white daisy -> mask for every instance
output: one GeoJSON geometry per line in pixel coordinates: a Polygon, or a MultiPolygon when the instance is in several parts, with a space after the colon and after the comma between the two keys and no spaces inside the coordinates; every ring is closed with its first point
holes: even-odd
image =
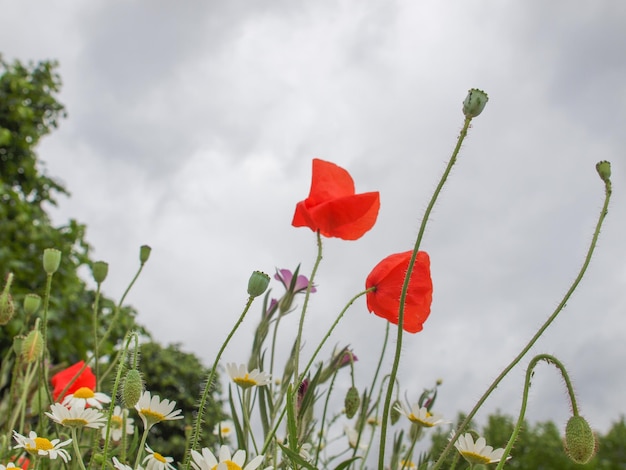
{"type": "Polygon", "coordinates": [[[398,405],[394,408],[396,410],[405,416],[412,422],[420,425],[424,427],[432,427],[441,424],[450,423],[442,419],[442,415],[430,413],[426,407],[420,407],[418,404],[414,404],[410,410],[402,405],[398,405]]]}
{"type": "Polygon", "coordinates": [[[147,470],[167,470],[165,469],[175,470],[175,467],[171,463],[175,460],[171,457],[165,457],[158,453],[153,451],[147,444],[144,449],[149,453],[144,459],[142,463],[146,465],[145,468],[147,470]]]}
{"type": "Polygon", "coordinates": [[[108,395],[99,392],[95,392],[91,389],[87,387],[81,387],[72,394],[66,396],[63,400],[62,404],[70,408],[75,406],[78,404],[82,404],[84,409],[88,406],[100,409],[102,409],[102,404],[110,403],[111,399],[108,395]]]}
{"type": "Polygon", "coordinates": [[[215,428],[213,432],[214,435],[219,436],[224,439],[229,437],[233,433],[234,427],[233,421],[226,420],[219,423],[215,428]]]}
{"type": "Polygon", "coordinates": [[[13,430],[13,436],[18,444],[13,448],[23,448],[28,452],[33,455],[45,456],[51,459],[55,459],[59,457],[67,463],[72,458],[66,450],[60,448],[72,443],[71,438],[61,443],[59,438],[51,441],[46,438],[40,437],[37,436],[36,432],[32,431],[29,433],[29,437],[26,437],[13,430]]]}
{"type": "Polygon", "coordinates": [[[176,402],[165,399],[161,401],[159,395],[151,396],[150,391],[144,391],[141,396],[135,407],[139,413],[146,429],[150,428],[155,424],[162,421],[183,419],[183,416],[180,416],[181,410],[179,409],[174,411],[174,409],[176,402]]]}
{"type": "Polygon", "coordinates": [[[6,466],[1,464],[0,465],[0,470],[14,469],[15,470],[22,470],[21,467],[16,467],[14,463],[13,462],[9,462],[6,466]]]}
{"type": "MultiPolygon", "coordinates": [[[[135,470],[133,467],[122,463],[115,457],[112,458],[112,459],[114,467],[118,470],[135,470]]],[[[143,467],[139,466],[138,466],[137,470],[143,470],[143,467]]]]}
{"type": "Polygon", "coordinates": [[[484,464],[495,463],[500,461],[504,452],[504,448],[493,449],[493,447],[486,445],[486,439],[480,436],[475,443],[472,436],[469,432],[465,434],[460,436],[454,445],[462,456],[471,464],[484,464]]]}
{"type": "MultiPolygon", "coordinates": [[[[111,418],[110,431],[110,437],[115,442],[119,441],[122,437],[124,429],[124,422],[125,424],[125,431],[126,435],[130,435],[134,433],[133,418],[128,417],[128,410],[126,409],[122,410],[121,407],[116,405],[111,418]]],[[[106,426],[102,428],[102,439],[106,438],[107,427],[106,426]]]]}
{"type": "Polygon", "coordinates": [[[94,408],[89,408],[85,409],[83,403],[77,402],[72,408],[68,408],[58,403],[52,404],[50,408],[52,412],[45,412],[46,415],[56,422],[67,427],[77,427],[100,428],[106,424],[106,418],[101,412],[94,408]]]}
{"type": "MultiPolygon", "coordinates": [[[[190,463],[195,470],[255,470],[262,463],[264,456],[260,455],[251,460],[247,465],[243,466],[246,459],[246,452],[243,450],[237,450],[231,458],[231,453],[228,447],[224,445],[220,447],[219,456],[219,461],[208,448],[202,448],[201,453],[193,450],[191,452],[193,461],[190,463]]],[[[271,469],[273,467],[267,467],[265,470],[271,469]]]]}
{"type": "Polygon", "coordinates": [[[255,386],[264,386],[270,384],[270,375],[260,371],[259,369],[255,369],[248,373],[247,367],[243,364],[239,365],[232,363],[225,365],[228,373],[232,380],[243,389],[255,386]]]}

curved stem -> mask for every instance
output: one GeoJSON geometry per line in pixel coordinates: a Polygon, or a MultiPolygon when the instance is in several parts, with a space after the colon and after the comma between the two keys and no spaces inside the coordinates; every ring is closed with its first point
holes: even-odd
{"type": "Polygon", "coordinates": [[[398,317],[398,329],[395,355],[384,405],[382,420],[378,467],[384,469],[384,457],[389,414],[393,389],[399,365],[402,346],[404,313],[404,309],[410,280],[414,265],[430,214],[443,187],[452,168],[455,163],[463,141],[467,134],[472,118],[466,117],[458,138],[456,146],[445,170],[433,194],[423,217],[410,261],[407,270],[400,298],[400,305],[398,317]]]}
{"type": "Polygon", "coordinates": [[[602,224],[608,212],[608,207],[612,191],[611,185],[610,181],[605,181],[605,200],[598,219],[594,233],[583,264],[577,276],[559,304],[554,311],[521,351],[511,362],[498,376],[481,397],[472,410],[465,419],[459,426],[455,434],[449,441],[439,458],[431,470],[436,470],[440,468],[446,455],[451,449],[458,437],[463,431],[478,410],[503,379],[531,348],[539,338],[552,323],[563,309],[571,296],[583,278],[591,259],[596,246],[602,224]]]}

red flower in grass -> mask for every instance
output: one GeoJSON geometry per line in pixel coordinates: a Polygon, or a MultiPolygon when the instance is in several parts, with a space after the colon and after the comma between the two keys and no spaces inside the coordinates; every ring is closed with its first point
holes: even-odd
{"type": "MultiPolygon", "coordinates": [[[[409,262],[413,251],[409,251],[389,256],[376,265],[367,278],[366,283],[366,288],[375,287],[375,290],[366,294],[368,310],[394,324],[398,324],[398,317],[401,293],[409,262]]],[[[429,316],[432,299],[433,286],[430,274],[430,261],[427,252],[419,251],[416,258],[407,292],[404,310],[403,330],[412,333],[416,333],[422,330],[423,324],[429,316]]]]}
{"type": "Polygon", "coordinates": [[[79,389],[85,387],[94,390],[96,386],[96,379],[90,367],[87,367],[78,377],[67,390],[63,396],[60,395],[67,385],[78,373],[85,363],[81,361],[55,374],[50,380],[53,387],[53,397],[56,402],[61,401],[65,395],[72,394],[79,389]]]}
{"type": "Polygon", "coordinates": [[[334,237],[346,240],[355,240],[359,238],[372,228],[376,220],[380,205],[379,192],[372,192],[356,194],[353,179],[346,170],[332,163],[317,159],[313,159],[312,168],[312,183],[308,198],[297,204],[292,223],[295,227],[308,227],[314,231],[318,231],[326,237],[334,237]]]}

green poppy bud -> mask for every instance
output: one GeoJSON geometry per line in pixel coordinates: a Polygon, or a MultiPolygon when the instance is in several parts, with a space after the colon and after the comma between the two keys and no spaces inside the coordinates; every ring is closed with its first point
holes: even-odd
{"type": "Polygon", "coordinates": [[[580,416],[572,416],[567,423],[565,432],[564,447],[567,454],[572,461],[578,464],[587,464],[595,454],[597,447],[596,439],[594,434],[586,420],[580,416]]]}
{"type": "Polygon", "coordinates": [[[36,329],[32,330],[23,341],[21,347],[21,355],[25,362],[32,363],[39,359],[42,353],[43,349],[43,338],[41,333],[37,327],[36,329]]]}
{"type": "Polygon", "coordinates": [[[399,400],[395,400],[392,404],[392,406],[390,412],[390,420],[392,425],[395,425],[402,415],[399,409],[402,406],[399,400]]]}
{"type": "Polygon", "coordinates": [[[130,408],[134,407],[139,400],[143,391],[143,381],[140,373],[135,369],[131,369],[127,373],[123,383],[122,397],[125,407],[130,408]]]}
{"type": "Polygon", "coordinates": [[[61,257],[61,251],[57,249],[52,248],[44,249],[43,260],[43,265],[44,269],[48,275],[54,274],[58,269],[60,265],[61,257]]]}
{"type": "Polygon", "coordinates": [[[611,167],[610,162],[606,161],[601,161],[596,164],[596,169],[598,173],[601,178],[605,183],[610,182],[611,171],[611,167]]]}
{"type": "Polygon", "coordinates": [[[256,297],[262,295],[266,290],[269,284],[270,280],[270,276],[265,273],[258,271],[254,271],[250,277],[248,285],[247,293],[252,297],[256,297]]]}
{"type": "Polygon", "coordinates": [[[26,315],[31,315],[35,313],[38,309],[41,303],[41,297],[36,294],[30,293],[25,295],[23,307],[26,315]]]}
{"type": "Polygon", "coordinates": [[[463,103],[463,112],[467,118],[472,118],[476,117],[481,114],[488,100],[488,95],[484,91],[474,88],[469,90],[468,94],[463,103]]]}
{"type": "Polygon", "coordinates": [[[141,264],[145,264],[149,258],[151,253],[151,247],[147,245],[142,245],[140,248],[140,260],[141,264]]]}
{"type": "Polygon", "coordinates": [[[344,403],[345,411],[347,418],[351,419],[355,415],[359,408],[360,404],[360,396],[358,390],[353,386],[349,388],[347,393],[345,397],[344,403]]]}
{"type": "Polygon", "coordinates": [[[108,263],[101,261],[97,261],[93,263],[92,272],[94,279],[96,283],[101,284],[106,278],[108,274],[108,263]]]}

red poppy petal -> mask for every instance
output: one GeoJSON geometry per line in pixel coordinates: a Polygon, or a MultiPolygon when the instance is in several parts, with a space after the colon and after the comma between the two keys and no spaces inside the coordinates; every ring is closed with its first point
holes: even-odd
{"type": "Polygon", "coordinates": [[[380,205],[379,192],[370,192],[337,199],[316,206],[307,211],[311,219],[323,235],[327,237],[335,237],[347,240],[355,240],[361,237],[372,228],[376,221],[380,205]]]}
{"type": "MultiPolygon", "coordinates": [[[[59,396],[68,383],[72,380],[84,365],[84,361],[81,361],[63,370],[51,377],[50,381],[54,389],[53,392],[53,397],[55,401],[59,401],[63,399],[64,396],[59,396]]],[[[87,367],[66,391],[66,394],[71,394],[80,388],[86,387],[94,391],[96,384],[96,379],[91,369],[87,367]]]]}
{"type": "Polygon", "coordinates": [[[310,207],[338,198],[349,196],[355,194],[355,189],[353,180],[349,173],[344,169],[333,163],[318,159],[313,159],[312,166],[312,182],[307,204],[310,207]]]}
{"type": "MultiPolygon", "coordinates": [[[[397,325],[401,292],[412,251],[391,255],[380,262],[372,271],[366,281],[366,288],[376,286],[376,291],[368,293],[366,297],[368,310],[397,325]]],[[[422,326],[430,314],[430,308],[432,301],[432,281],[430,275],[430,261],[427,252],[418,252],[412,273],[405,302],[403,328],[406,332],[415,333],[422,330],[422,326]]]]}

